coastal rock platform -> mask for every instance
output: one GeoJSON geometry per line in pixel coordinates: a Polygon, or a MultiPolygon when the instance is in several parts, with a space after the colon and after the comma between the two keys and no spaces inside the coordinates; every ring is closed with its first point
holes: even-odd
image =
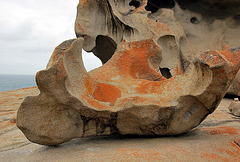
{"type": "Polygon", "coordinates": [[[228,108],[233,99],[223,99],[216,111],[212,114],[199,126],[188,133],[177,136],[172,136],[158,137],[154,136],[150,137],[142,136],[105,136],[78,138],[57,146],[43,146],[29,142],[20,130],[16,126],[16,114],[19,107],[25,97],[31,95],[38,95],[39,91],[36,87],[31,87],[12,91],[0,92],[0,161],[80,161],[162,161],[239,161],[240,157],[240,117],[233,116],[229,111],[228,108]]]}

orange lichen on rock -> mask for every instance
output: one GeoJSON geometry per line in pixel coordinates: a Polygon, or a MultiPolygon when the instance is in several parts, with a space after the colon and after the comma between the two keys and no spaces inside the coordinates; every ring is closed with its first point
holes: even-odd
{"type": "Polygon", "coordinates": [[[135,13],[140,12],[145,12],[145,10],[146,12],[145,7],[147,3],[147,0],[143,0],[141,6],[135,9],[134,11],[135,13]]]}
{"type": "MultiPolygon", "coordinates": [[[[130,42],[123,42],[118,45],[115,53],[107,63],[91,72],[87,73],[82,61],[81,53],[85,38],[79,38],[74,41],[70,40],[55,50],[60,54],[56,61],[53,60],[48,68],[37,75],[37,80],[41,95],[34,97],[27,98],[19,108],[17,122],[19,128],[34,142],[46,145],[53,145],[62,143],[76,137],[82,137],[82,135],[117,134],[158,135],[174,135],[186,132],[197,126],[209,113],[215,110],[223,94],[223,89],[227,87],[230,83],[230,75],[237,65],[233,65],[225,60],[218,52],[214,51],[205,53],[194,62],[187,62],[185,67],[181,64],[185,62],[174,62],[171,69],[160,66],[163,60],[162,54],[162,50],[156,41],[152,39],[130,42]],[[32,119],[31,115],[26,115],[26,113],[43,114],[36,116],[30,127],[28,121],[32,119]],[[214,94],[213,100],[206,100],[204,95],[214,94]],[[61,117],[53,110],[61,108],[61,117]],[[43,122],[36,122],[44,120],[50,123],[46,128],[43,122]],[[175,68],[177,66],[186,68],[184,74],[182,69],[175,68]],[[67,126],[60,125],[53,120],[57,120],[67,126]],[[83,125],[87,123],[89,129],[85,129],[83,125]],[[59,132],[61,126],[63,133],[61,134],[54,132],[59,132]],[[48,120],[46,119],[47,113],[51,113],[48,120]],[[51,124],[56,125],[51,128],[51,124]],[[40,128],[44,129],[45,134],[40,128]],[[31,134],[39,134],[35,136],[31,134]]],[[[237,130],[226,128],[217,128],[221,130],[208,130],[208,134],[228,134],[237,135],[237,130]]]]}
{"type": "Polygon", "coordinates": [[[79,22],[77,26],[79,28],[77,29],[81,32],[85,32],[84,31],[80,23],[79,22]]]}
{"type": "Polygon", "coordinates": [[[234,158],[239,158],[240,156],[240,150],[239,149],[235,150],[223,149],[224,148],[220,149],[219,148],[219,152],[222,154],[226,154],[231,157],[233,158],[236,157],[234,158]]]}
{"type": "Polygon", "coordinates": [[[182,75],[183,73],[182,69],[178,66],[176,66],[176,68],[174,70],[174,74],[177,75],[182,75]]]}
{"type": "Polygon", "coordinates": [[[123,156],[126,156],[126,159],[129,159],[134,158],[135,160],[138,159],[141,161],[143,160],[144,161],[160,161],[164,159],[162,158],[160,153],[153,149],[146,149],[148,150],[144,149],[117,149],[116,151],[123,156]]]}
{"type": "Polygon", "coordinates": [[[99,101],[106,102],[110,102],[111,105],[114,105],[115,101],[119,98],[121,97],[121,91],[119,89],[112,85],[101,83],[100,82],[97,86],[97,87],[93,94],[93,97],[99,101]]]}
{"type": "Polygon", "coordinates": [[[100,110],[106,110],[111,108],[102,104],[98,101],[90,97],[88,97],[82,96],[83,99],[87,99],[86,100],[88,103],[89,104],[95,108],[95,109],[100,110]]]}
{"type": "Polygon", "coordinates": [[[10,120],[1,122],[0,125],[0,130],[1,130],[7,127],[12,126],[16,124],[16,120],[17,119],[13,118],[10,120]]]}
{"type": "Polygon", "coordinates": [[[224,135],[222,134],[229,135],[236,135],[240,134],[240,129],[237,129],[229,127],[219,127],[217,128],[205,128],[205,132],[208,134],[215,135],[224,135]]]}
{"type": "Polygon", "coordinates": [[[84,8],[88,7],[89,3],[88,0],[80,0],[79,3],[79,7],[84,8]]]}
{"type": "Polygon", "coordinates": [[[86,89],[86,90],[85,94],[88,95],[92,95],[94,89],[93,82],[89,77],[86,77],[85,80],[84,85],[86,89]]]}
{"type": "Polygon", "coordinates": [[[210,67],[221,66],[223,63],[224,65],[224,60],[220,54],[216,51],[209,51],[202,53],[200,56],[200,61],[205,63],[209,65],[210,67]]]}
{"type": "Polygon", "coordinates": [[[237,145],[233,142],[227,142],[229,143],[224,143],[219,145],[216,147],[214,152],[211,152],[211,150],[208,152],[204,152],[200,154],[205,157],[207,160],[212,161],[212,160],[219,161],[224,161],[226,162],[239,160],[240,154],[240,150],[238,145],[237,145]]]}
{"type": "Polygon", "coordinates": [[[229,162],[229,159],[226,158],[221,156],[221,155],[214,153],[202,153],[202,157],[203,155],[208,161],[212,161],[213,160],[218,161],[229,162]]]}
{"type": "MultiPolygon", "coordinates": [[[[209,51],[204,53],[205,60],[211,67],[211,65],[215,66],[220,65],[224,63],[224,61],[229,61],[227,62],[231,63],[231,66],[235,66],[236,67],[234,71],[233,71],[235,74],[237,70],[238,72],[239,66],[240,54],[240,50],[238,49],[226,49],[228,50],[220,51],[221,52],[213,51],[209,51]]],[[[232,70],[232,67],[231,69],[228,70],[232,70]]]]}
{"type": "Polygon", "coordinates": [[[71,43],[75,40],[73,39],[69,41],[65,41],[56,47],[48,63],[47,67],[50,67],[56,64],[60,59],[60,57],[64,57],[65,53],[65,49],[66,51],[69,47],[70,49],[71,43]]]}
{"type": "Polygon", "coordinates": [[[224,59],[228,59],[226,60],[230,62],[234,65],[240,65],[238,64],[240,59],[240,58],[239,54],[240,56],[240,50],[239,48],[237,49],[230,49],[222,51],[221,50],[221,54],[226,58],[224,59]]]}
{"type": "MultiPolygon", "coordinates": [[[[121,71],[121,74],[125,75],[129,75],[134,79],[159,80],[157,81],[166,79],[160,74],[150,67],[149,62],[150,57],[154,56],[155,55],[161,55],[161,50],[157,43],[152,40],[145,40],[141,41],[135,42],[130,43],[128,47],[123,51],[119,51],[120,57],[117,64],[117,67],[119,67],[121,71]]],[[[155,64],[151,66],[155,67],[155,64]]]]}
{"type": "Polygon", "coordinates": [[[166,24],[159,22],[157,22],[153,20],[148,19],[146,23],[152,30],[151,32],[153,32],[155,36],[156,35],[163,35],[163,33],[165,33],[169,35],[173,34],[173,32],[166,24]]]}
{"type": "Polygon", "coordinates": [[[157,82],[151,81],[153,82],[147,81],[142,81],[137,88],[137,93],[141,94],[156,93],[160,90],[159,89],[160,85],[164,84],[163,82],[159,82],[158,80],[157,82]]]}

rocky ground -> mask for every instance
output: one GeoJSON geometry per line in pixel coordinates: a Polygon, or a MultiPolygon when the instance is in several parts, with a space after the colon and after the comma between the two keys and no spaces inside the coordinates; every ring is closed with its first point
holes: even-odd
{"type": "Polygon", "coordinates": [[[25,97],[31,95],[37,95],[39,92],[36,87],[28,88],[4,92],[0,92],[0,161],[83,161],[195,161],[240,161],[240,117],[236,117],[229,113],[228,107],[233,99],[224,99],[219,106],[217,110],[204,121],[200,126],[188,133],[180,136],[168,137],[138,137],[140,136],[91,137],[75,139],[59,146],[51,147],[43,146],[29,142],[16,126],[16,115],[18,107],[25,97]]]}

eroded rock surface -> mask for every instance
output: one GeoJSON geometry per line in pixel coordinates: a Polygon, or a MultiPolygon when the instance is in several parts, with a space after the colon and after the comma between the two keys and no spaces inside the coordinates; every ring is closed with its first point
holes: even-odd
{"type": "Polygon", "coordinates": [[[139,135],[174,135],[184,133],[199,125],[204,119],[216,109],[239,69],[240,57],[240,48],[227,48],[238,44],[239,24],[235,25],[231,28],[226,25],[230,18],[235,24],[238,20],[232,20],[233,15],[226,15],[227,18],[219,19],[216,15],[212,15],[212,22],[205,15],[194,10],[188,9],[183,10],[181,2],[169,4],[165,8],[155,5],[155,10],[150,9],[153,1],[137,0],[104,0],[100,1],[92,0],[80,0],[78,7],[78,14],[76,20],[76,33],[79,38],[64,42],[55,49],[46,69],[37,73],[36,78],[38,87],[41,93],[37,96],[26,98],[19,109],[17,117],[17,125],[31,142],[47,145],[56,145],[71,140],[72,138],[96,135],[134,134],[139,135]],[[88,73],[84,67],[81,54],[82,48],[88,51],[92,51],[105,65],[88,73]]]}
{"type": "Polygon", "coordinates": [[[37,95],[36,88],[30,88],[26,89],[4,92],[0,92],[0,151],[1,161],[17,161],[22,162],[31,161],[79,161],[80,158],[83,161],[146,161],[199,161],[238,161],[240,153],[240,135],[239,118],[232,115],[226,111],[232,100],[230,99],[223,99],[215,112],[208,116],[208,118],[197,128],[179,136],[161,137],[156,138],[144,136],[143,137],[133,136],[120,136],[88,137],[76,139],[58,146],[59,147],[46,147],[29,142],[22,133],[11,120],[16,117],[17,111],[24,97],[30,95],[37,95]]]}
{"type": "Polygon", "coordinates": [[[240,118],[240,103],[238,98],[235,98],[233,102],[232,100],[232,102],[229,106],[228,108],[231,113],[236,116],[239,116],[240,118]]]}
{"type": "MultiPolygon", "coordinates": [[[[105,63],[111,58],[119,42],[125,41],[134,41],[152,38],[163,48],[163,60],[160,65],[160,68],[170,70],[170,73],[174,73],[174,69],[179,59],[185,60],[208,50],[224,50],[230,47],[237,47],[240,43],[239,39],[240,35],[240,0],[225,0],[221,1],[215,0],[196,0],[192,1],[184,0],[124,0],[105,0],[101,1],[87,0],[79,2],[78,11],[78,15],[76,21],[76,33],[78,37],[85,36],[85,42],[83,48],[87,51],[91,51],[105,63]],[[88,21],[93,19],[95,21],[88,21]]],[[[235,88],[240,79],[235,79],[233,87],[227,92],[230,94],[239,95],[239,88],[235,88]]]]}
{"type": "Polygon", "coordinates": [[[235,78],[229,88],[227,92],[229,94],[233,95],[240,96],[240,72],[238,72],[235,78]]]}

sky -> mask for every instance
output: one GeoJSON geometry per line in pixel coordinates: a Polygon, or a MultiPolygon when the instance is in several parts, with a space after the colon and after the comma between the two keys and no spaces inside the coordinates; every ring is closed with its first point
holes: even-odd
{"type": "MultiPolygon", "coordinates": [[[[76,38],[74,29],[74,25],[76,16],[78,0],[46,0],[42,1],[38,0],[0,0],[0,74],[36,74],[37,71],[45,69],[49,59],[55,47],[64,41],[69,39],[76,38]]],[[[101,66],[101,61],[91,53],[86,53],[84,50],[83,54],[83,58],[85,66],[88,71],[97,67],[101,66]]]]}

